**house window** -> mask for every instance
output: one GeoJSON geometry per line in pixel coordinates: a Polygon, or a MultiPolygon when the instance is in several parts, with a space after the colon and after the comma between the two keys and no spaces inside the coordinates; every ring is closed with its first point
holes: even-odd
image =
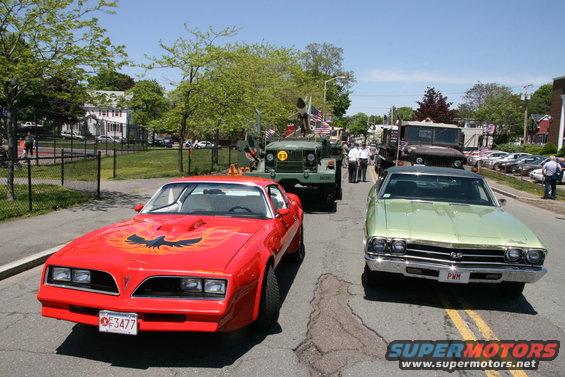
{"type": "Polygon", "coordinates": [[[121,115],[121,110],[117,109],[116,109],[114,110],[113,111],[113,116],[116,117],[121,117],[122,113],[121,115]]]}
{"type": "Polygon", "coordinates": [[[108,112],[105,108],[104,110],[101,110],[100,115],[106,117],[104,116],[108,116],[108,112]]]}

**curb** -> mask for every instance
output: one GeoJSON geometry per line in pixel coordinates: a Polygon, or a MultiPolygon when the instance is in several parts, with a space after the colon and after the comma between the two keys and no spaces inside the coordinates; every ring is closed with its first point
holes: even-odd
{"type": "Polygon", "coordinates": [[[10,277],[43,264],[47,259],[51,255],[66,245],[64,244],[57,246],[52,248],[32,255],[1,266],[0,267],[0,281],[10,277]]]}
{"type": "Polygon", "coordinates": [[[493,191],[506,196],[510,197],[514,199],[521,200],[528,200],[528,198],[525,198],[511,193],[495,187],[491,186],[491,188],[493,191]]]}

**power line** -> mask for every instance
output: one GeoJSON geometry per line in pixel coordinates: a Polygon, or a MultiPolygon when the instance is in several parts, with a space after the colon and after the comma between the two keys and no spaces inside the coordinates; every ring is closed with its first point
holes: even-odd
{"type": "MultiPolygon", "coordinates": [[[[353,93],[349,95],[351,96],[364,97],[388,97],[393,96],[398,97],[419,96],[423,96],[423,93],[416,93],[412,94],[408,93],[353,93]]],[[[460,95],[465,94],[465,92],[442,92],[443,95],[460,95]]]]}

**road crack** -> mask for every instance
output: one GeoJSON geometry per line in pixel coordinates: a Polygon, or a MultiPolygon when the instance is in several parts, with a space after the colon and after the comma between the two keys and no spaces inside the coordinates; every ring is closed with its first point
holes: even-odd
{"type": "Polygon", "coordinates": [[[385,356],[387,341],[379,334],[365,325],[359,316],[355,314],[349,304],[349,294],[348,290],[351,283],[338,279],[335,275],[325,274],[320,277],[312,304],[313,308],[308,325],[307,338],[294,350],[301,362],[309,367],[312,376],[339,376],[344,369],[360,362],[381,359],[385,356]]]}

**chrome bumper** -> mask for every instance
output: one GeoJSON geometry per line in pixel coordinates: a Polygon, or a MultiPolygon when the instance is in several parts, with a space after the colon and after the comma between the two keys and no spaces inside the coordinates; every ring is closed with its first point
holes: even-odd
{"type": "Polygon", "coordinates": [[[499,267],[470,267],[451,264],[453,265],[428,262],[384,258],[382,257],[370,258],[365,256],[366,262],[371,271],[377,271],[401,274],[405,276],[429,279],[439,281],[438,276],[433,276],[407,272],[407,268],[437,271],[439,276],[439,270],[448,270],[452,272],[463,272],[487,274],[500,274],[500,278],[496,279],[484,279],[470,278],[468,283],[498,283],[504,281],[531,283],[537,282],[540,279],[547,273],[547,269],[542,266],[535,268],[521,268],[509,266],[499,267]]]}

